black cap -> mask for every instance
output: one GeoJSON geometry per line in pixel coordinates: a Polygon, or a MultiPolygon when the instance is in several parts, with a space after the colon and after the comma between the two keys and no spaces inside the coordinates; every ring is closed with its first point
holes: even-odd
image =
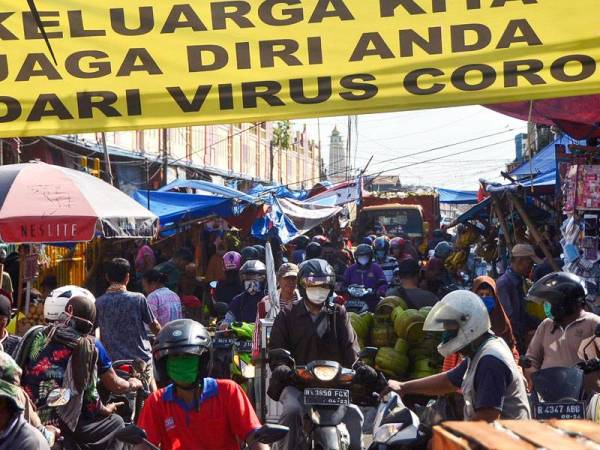
{"type": "Polygon", "coordinates": [[[407,259],[400,261],[396,270],[397,271],[397,275],[401,277],[406,276],[413,276],[418,275],[420,270],[419,263],[414,259],[407,259]]]}
{"type": "Polygon", "coordinates": [[[10,320],[11,314],[11,302],[9,298],[4,295],[0,295],[0,316],[5,316],[9,318],[10,320]]]}

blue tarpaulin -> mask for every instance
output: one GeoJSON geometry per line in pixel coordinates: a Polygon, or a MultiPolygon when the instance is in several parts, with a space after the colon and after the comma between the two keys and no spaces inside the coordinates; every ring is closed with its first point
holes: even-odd
{"type": "Polygon", "coordinates": [[[531,175],[544,174],[556,170],[556,159],[555,146],[558,145],[580,144],[585,145],[585,141],[578,141],[573,139],[566,135],[563,135],[535,154],[532,160],[524,163],[516,169],[512,171],[510,175],[517,178],[531,175]]]}
{"type": "Polygon", "coordinates": [[[184,188],[187,189],[192,189],[213,194],[224,198],[228,198],[243,201],[250,203],[255,203],[259,201],[255,196],[246,194],[235,189],[210,182],[199,180],[176,180],[159,189],[158,192],[166,192],[184,188]]]}
{"type": "Polygon", "coordinates": [[[134,195],[134,199],[159,217],[160,223],[162,228],[184,221],[199,219],[213,215],[217,215],[223,217],[227,217],[232,215],[233,200],[221,197],[179,193],[139,190],[134,195]]]}
{"type": "Polygon", "coordinates": [[[258,184],[249,190],[248,194],[256,196],[265,195],[264,201],[269,202],[273,197],[280,198],[288,198],[296,200],[303,200],[307,197],[308,193],[305,191],[293,191],[282,185],[266,185],[258,184]]]}
{"type": "Polygon", "coordinates": [[[439,195],[439,199],[440,203],[455,204],[477,204],[477,191],[460,191],[440,188],[436,188],[439,195]]]}

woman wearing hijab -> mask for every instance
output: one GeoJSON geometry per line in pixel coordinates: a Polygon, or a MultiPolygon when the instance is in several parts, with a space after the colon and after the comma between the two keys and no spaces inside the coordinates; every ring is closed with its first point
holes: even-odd
{"type": "MultiPolygon", "coordinates": [[[[498,336],[504,339],[511,350],[517,363],[519,362],[519,354],[516,348],[516,340],[513,334],[511,324],[501,303],[498,299],[496,288],[496,283],[490,276],[480,276],[473,281],[472,292],[476,293],[482,300],[486,307],[490,318],[492,331],[498,336]]],[[[447,371],[455,367],[461,362],[461,356],[456,353],[444,359],[442,371],[447,371]]]]}

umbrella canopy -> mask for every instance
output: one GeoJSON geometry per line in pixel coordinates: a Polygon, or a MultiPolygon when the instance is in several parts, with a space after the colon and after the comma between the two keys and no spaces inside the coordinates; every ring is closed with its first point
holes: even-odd
{"type": "Polygon", "coordinates": [[[98,178],[82,172],[40,162],[0,166],[0,240],[13,243],[83,242],[92,240],[96,234],[109,238],[126,238],[153,237],[158,229],[158,217],[124,193],[98,178]]]}

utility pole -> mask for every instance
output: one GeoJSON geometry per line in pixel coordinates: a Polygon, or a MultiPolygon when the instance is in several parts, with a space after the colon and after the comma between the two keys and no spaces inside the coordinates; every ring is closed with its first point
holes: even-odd
{"type": "Polygon", "coordinates": [[[106,168],[106,172],[108,180],[107,180],[110,184],[114,186],[114,181],[113,177],[111,164],[110,157],[107,147],[106,141],[106,137],[105,132],[101,132],[101,137],[104,153],[105,164],[106,168]]]}
{"type": "Polygon", "coordinates": [[[351,148],[352,150],[351,144],[352,122],[351,116],[348,116],[348,123],[347,125],[348,129],[347,144],[347,148],[345,160],[345,180],[347,181],[349,178],[349,173],[351,158],[351,148]]]}
{"type": "Polygon", "coordinates": [[[165,186],[168,182],[167,180],[168,170],[168,147],[167,143],[168,139],[168,129],[163,127],[162,132],[162,140],[163,172],[163,182],[165,186]]]}
{"type": "Polygon", "coordinates": [[[271,138],[269,147],[270,153],[270,177],[269,179],[272,184],[274,180],[274,144],[272,139],[271,138]]]}
{"type": "Polygon", "coordinates": [[[0,138],[0,166],[4,165],[3,156],[4,148],[4,140],[0,138]]]}
{"type": "Polygon", "coordinates": [[[146,180],[147,200],[147,208],[149,211],[150,207],[150,190],[149,169],[149,163],[147,158],[144,159],[145,165],[145,174],[146,180]]]}

